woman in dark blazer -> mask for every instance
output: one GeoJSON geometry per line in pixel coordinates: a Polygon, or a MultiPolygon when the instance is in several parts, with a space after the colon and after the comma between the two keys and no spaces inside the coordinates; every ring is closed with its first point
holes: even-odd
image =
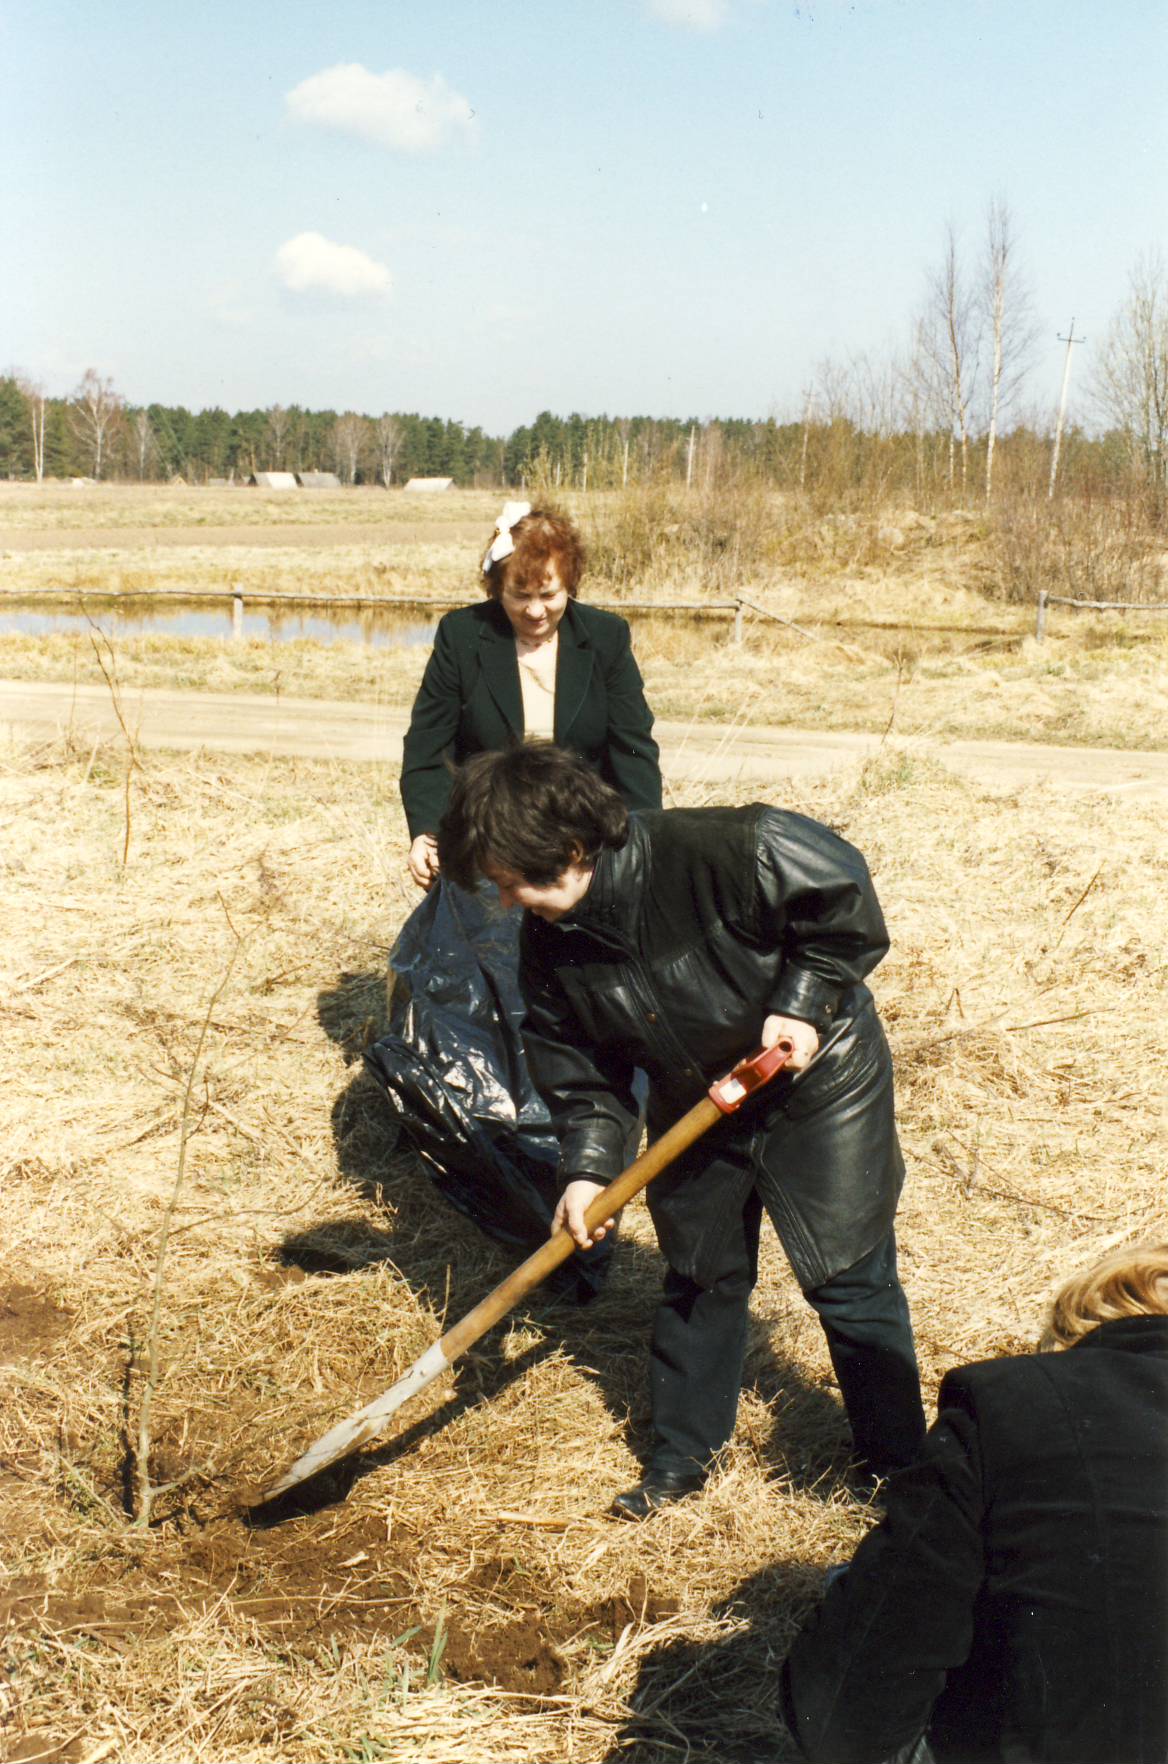
{"type": "MultiPolygon", "coordinates": [[[[395,977],[388,1031],[365,1056],[426,1168],[447,1198],[488,1233],[512,1245],[533,1246],[544,1239],[557,1201],[556,1148],[546,1109],[528,1077],[518,1030],[522,1012],[517,973],[518,913],[503,913],[493,888],[470,893],[439,885],[436,832],[450,793],[453,767],[471,755],[512,746],[528,737],[553,738],[585,758],[632,809],[657,809],[662,801],[658,751],[626,620],[576,600],[585,553],[571,521],[521,502],[506,504],[482,564],[487,599],[442,617],[405,738],[401,788],[410,837],[408,871],[426,894],[402,929],[390,958],[395,977]]],[[[607,1245],[576,1259],[567,1277],[584,1300],[597,1289],[607,1258],[607,1245]]],[[[627,1157],[635,1156],[640,1121],[630,1131],[627,1157]]]]}
{"type": "Polygon", "coordinates": [[[418,885],[428,888],[437,870],[435,834],[450,795],[452,768],[476,753],[504,748],[532,733],[551,739],[586,758],[632,810],[662,806],[658,751],[626,620],[614,614],[580,604],[576,598],[583,565],[582,542],[569,520],[517,503],[507,503],[483,562],[487,601],[450,612],[441,619],[404,742],[401,790],[411,841],[409,869],[418,885]]]}
{"type": "Polygon", "coordinates": [[[822,1764],[877,1764],[883,1760],[953,1760],[965,1764],[1161,1764],[1168,1755],[1168,1244],[1117,1251],[1059,1293],[1042,1349],[1068,1349],[989,1361],[951,1371],[941,1386],[937,1418],[918,1464],[891,1479],[886,1516],[831,1586],[821,1610],[794,1646],[783,1670],[784,1713],[804,1757],[822,1764]]]}

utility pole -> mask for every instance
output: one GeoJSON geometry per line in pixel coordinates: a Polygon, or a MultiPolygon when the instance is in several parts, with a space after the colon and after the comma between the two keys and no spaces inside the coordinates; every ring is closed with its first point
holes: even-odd
{"type": "Polygon", "coordinates": [[[801,494],[805,487],[806,468],[808,448],[808,438],[809,426],[813,410],[813,394],[809,388],[805,395],[803,415],[800,464],[799,475],[799,486],[801,494]]]}
{"type": "Polygon", "coordinates": [[[1066,342],[1066,350],[1059,405],[1048,489],[1048,500],[1053,498],[1055,487],[1067,398],[1073,346],[1077,343],[1085,342],[1086,338],[1074,336],[1074,317],[1072,319],[1068,336],[1058,335],[1058,340],[1066,342]]]}

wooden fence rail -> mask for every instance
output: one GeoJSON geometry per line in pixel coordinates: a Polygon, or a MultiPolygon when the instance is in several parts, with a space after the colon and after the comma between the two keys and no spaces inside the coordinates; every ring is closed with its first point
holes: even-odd
{"type": "Polygon", "coordinates": [[[1168,602],[1097,601],[1053,595],[1044,590],[1038,592],[1035,634],[1036,641],[1042,642],[1045,637],[1048,606],[1061,605],[1079,609],[1148,612],[1168,612],[1168,602]]]}
{"type": "MultiPolygon", "coordinates": [[[[99,599],[122,601],[129,605],[168,599],[193,603],[228,601],[232,602],[232,636],[242,639],[245,602],[255,606],[279,605],[304,608],[418,609],[439,612],[467,604],[466,593],[453,596],[413,595],[360,595],[246,590],[241,582],[227,589],[170,587],[128,592],[117,588],[39,589],[16,593],[0,592],[0,609],[7,600],[22,605],[39,602],[68,606],[99,599]]],[[[699,617],[726,614],[733,616],[733,643],[742,644],[746,612],[780,624],[806,640],[831,643],[864,660],[863,653],[827,631],[815,631],[742,595],[728,600],[589,600],[588,604],[618,612],[651,615],[676,613],[699,617]]],[[[930,632],[956,636],[992,636],[1017,639],[1022,633],[1015,627],[893,621],[849,617],[832,619],[832,628],[853,630],[930,632]]]]}

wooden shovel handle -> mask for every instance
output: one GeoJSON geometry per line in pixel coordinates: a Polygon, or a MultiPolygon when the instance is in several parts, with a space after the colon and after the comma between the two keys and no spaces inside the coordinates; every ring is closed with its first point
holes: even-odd
{"type": "MultiPolygon", "coordinates": [[[[721,1079],[683,1117],[657,1139],[588,1205],[583,1218],[590,1232],[624,1206],[725,1114],[733,1112],[748,1095],[780,1070],[793,1051],[793,1043],[784,1039],[772,1049],[762,1050],[721,1079]]],[[[577,1246],[568,1231],[562,1228],[535,1251],[440,1339],[439,1347],[450,1362],[460,1355],[571,1255],[577,1246]]]]}
{"type": "MultiPolygon", "coordinates": [[[[575,1247],[571,1234],[561,1228],[416,1361],[390,1389],[314,1442],[279,1479],[258,1496],[261,1503],[276,1499],[348,1453],[380,1436],[398,1410],[449,1368],[451,1364],[555,1268],[569,1258],[575,1247]]],[[[786,1041],[741,1063],[652,1145],[589,1205],[583,1217],[592,1231],[625,1204],[725,1114],[733,1112],[751,1092],[772,1077],[794,1050],[786,1041]]]]}

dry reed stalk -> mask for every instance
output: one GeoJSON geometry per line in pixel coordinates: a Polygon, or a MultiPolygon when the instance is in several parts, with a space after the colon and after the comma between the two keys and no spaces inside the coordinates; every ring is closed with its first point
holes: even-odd
{"type": "Polygon", "coordinates": [[[111,701],[125,744],[124,805],[124,832],[122,856],[122,866],[124,870],[128,863],[132,826],[131,788],[134,775],[143,770],[136,733],[132,732],[125,718],[115,650],[103,631],[90,619],[90,640],[94,656],[110,695],[111,701]]]}
{"type": "MultiPolygon", "coordinates": [[[[142,1528],[149,1528],[155,1496],[180,1485],[185,1478],[174,1479],[156,1486],[150,1480],[151,1425],[153,1402],[159,1375],[158,1345],[167,1252],[174,1216],[183,1187],[188,1146],[193,1128],[192,1101],[194,1086],[214,1011],[229,985],[243,942],[237,938],[222,976],[209,999],[187,1073],[179,1121],[179,1142],[174,1181],[159,1230],[145,1339],[146,1367],[140,1394],[134,1472],[136,1495],[135,1523],[142,1528]]],[[[131,1370],[137,1357],[133,1342],[131,1346],[131,1370]]]]}

